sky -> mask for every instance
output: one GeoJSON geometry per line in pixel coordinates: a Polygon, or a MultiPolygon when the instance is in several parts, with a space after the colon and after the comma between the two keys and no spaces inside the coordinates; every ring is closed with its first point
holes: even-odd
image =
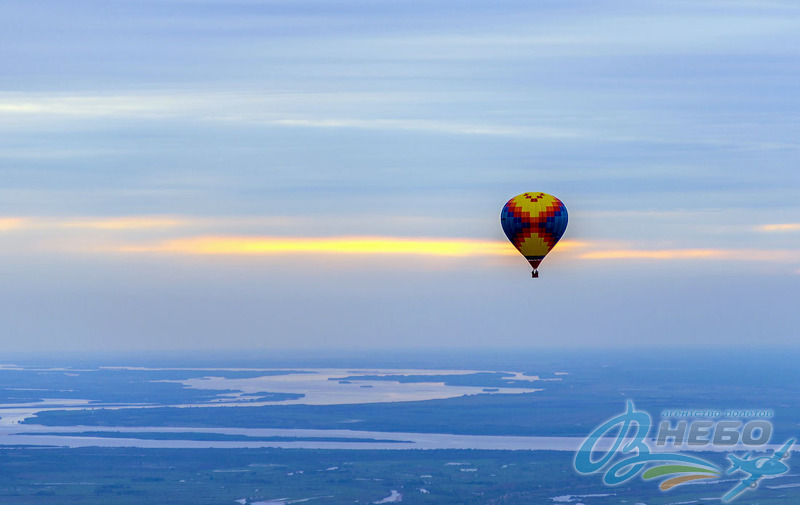
{"type": "Polygon", "coordinates": [[[567,348],[690,347],[734,348],[745,345],[793,345],[798,341],[800,272],[800,7],[795,1],[683,1],[463,0],[4,0],[0,8],[0,345],[6,351],[103,351],[545,347],[567,348]],[[565,236],[542,264],[538,280],[503,235],[498,216],[507,199],[526,191],[544,191],[562,199],[571,217],[565,236]]]}

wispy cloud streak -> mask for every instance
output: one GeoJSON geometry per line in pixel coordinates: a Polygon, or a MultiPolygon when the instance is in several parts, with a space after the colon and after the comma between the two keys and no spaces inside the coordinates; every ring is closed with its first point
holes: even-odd
{"type": "Polygon", "coordinates": [[[124,216],[122,217],[75,217],[53,218],[17,217],[0,218],[0,231],[7,230],[23,230],[70,229],[119,230],[127,230],[175,227],[188,224],[190,220],[168,216],[124,216]]]}
{"type": "Polygon", "coordinates": [[[661,260],[665,261],[674,260],[727,260],[773,262],[795,262],[800,261],[800,250],[786,249],[664,249],[657,250],[636,249],[614,249],[585,252],[579,255],[579,259],[596,260],[661,260]]]}
{"type": "MultiPolygon", "coordinates": [[[[519,124],[433,118],[404,117],[409,98],[401,93],[262,93],[196,93],[120,95],[108,94],[86,95],[26,93],[0,93],[0,113],[19,118],[72,120],[112,118],[116,120],[129,119],[153,119],[180,118],[198,121],[273,127],[411,131],[438,134],[451,134],[560,139],[579,138],[587,136],[589,132],[559,124],[519,124]],[[393,110],[383,112],[381,116],[370,115],[368,105],[375,102],[393,105],[393,110]]],[[[416,101],[423,101],[434,98],[417,96],[416,101]]]]}
{"type": "Polygon", "coordinates": [[[56,226],[67,228],[77,228],[115,230],[174,227],[186,224],[188,222],[178,218],[162,216],[134,216],[132,217],[102,218],[74,219],[55,222],[56,226]]]}

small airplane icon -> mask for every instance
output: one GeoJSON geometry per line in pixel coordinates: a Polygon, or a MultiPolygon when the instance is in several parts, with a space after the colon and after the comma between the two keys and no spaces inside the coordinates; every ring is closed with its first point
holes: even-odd
{"type": "Polygon", "coordinates": [[[750,474],[722,498],[722,502],[729,502],[745,491],[749,488],[756,488],[760,479],[765,476],[777,475],[782,474],[788,471],[789,467],[780,460],[789,457],[789,451],[791,447],[795,442],[795,439],[791,439],[779,450],[773,455],[750,459],[753,454],[752,452],[748,454],[743,458],[738,458],[732,454],[727,456],[732,461],[732,466],[727,473],[730,474],[740,470],[750,474]]]}

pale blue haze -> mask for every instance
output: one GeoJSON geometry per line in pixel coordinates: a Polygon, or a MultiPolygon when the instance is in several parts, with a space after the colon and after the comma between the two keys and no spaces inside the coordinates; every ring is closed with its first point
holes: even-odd
{"type": "Polygon", "coordinates": [[[491,346],[599,346],[793,344],[797,338],[800,283],[800,127],[800,4],[788,1],[342,1],[102,0],[38,1],[6,0],[0,6],[0,321],[5,350],[230,349],[491,346]],[[572,252],[558,249],[541,266],[541,278],[533,282],[522,258],[305,257],[206,257],[119,252],[120,247],[202,235],[451,237],[503,241],[498,212],[508,198],[530,189],[559,195],[571,213],[565,240],[590,244],[572,252]],[[133,216],[167,216],[187,221],[179,226],[106,230],[64,223],[133,216]],[[713,258],[580,259],[583,251],[713,251],[713,258]]]}

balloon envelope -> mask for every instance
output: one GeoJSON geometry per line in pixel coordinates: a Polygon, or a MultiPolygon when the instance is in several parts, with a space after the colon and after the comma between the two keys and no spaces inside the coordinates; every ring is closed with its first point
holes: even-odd
{"type": "Polygon", "coordinates": [[[503,208],[501,215],[501,223],[506,236],[529,262],[533,269],[532,276],[538,277],[537,268],[549,251],[553,248],[563,235],[567,226],[568,216],[566,207],[559,199],[549,194],[538,192],[522,193],[510,199],[503,208]]]}

